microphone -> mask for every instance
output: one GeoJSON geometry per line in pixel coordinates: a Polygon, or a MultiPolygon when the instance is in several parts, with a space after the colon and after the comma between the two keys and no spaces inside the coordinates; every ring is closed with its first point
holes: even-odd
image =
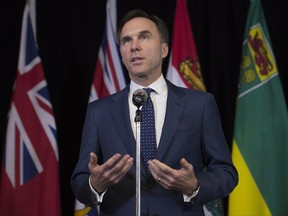
{"type": "Polygon", "coordinates": [[[148,97],[148,96],[147,92],[143,89],[137,89],[133,94],[132,101],[135,106],[139,109],[139,107],[143,105],[146,101],[148,97]]]}

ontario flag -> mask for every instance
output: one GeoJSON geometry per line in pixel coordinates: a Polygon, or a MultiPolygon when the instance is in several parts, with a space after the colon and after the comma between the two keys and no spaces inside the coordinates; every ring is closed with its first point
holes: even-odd
{"type": "Polygon", "coordinates": [[[58,154],[56,138],[56,126],[53,114],[52,106],[50,102],[47,85],[35,40],[30,16],[28,3],[26,3],[23,16],[20,47],[17,73],[13,91],[11,105],[8,117],[8,121],[5,144],[3,149],[0,192],[0,215],[3,216],[60,216],[60,197],[58,171],[58,154]]]}
{"type": "MultiPolygon", "coordinates": [[[[170,56],[169,66],[167,73],[166,78],[176,85],[183,87],[202,91],[206,91],[201,71],[200,64],[198,58],[197,51],[194,40],[194,37],[187,7],[186,0],[178,0],[177,2],[175,14],[173,34],[172,49],[170,56]]],[[[204,207],[204,211],[206,216],[219,216],[224,215],[223,204],[221,199],[208,203],[204,207]]]]}
{"type": "MultiPolygon", "coordinates": [[[[121,63],[121,59],[119,51],[119,48],[116,37],[117,11],[117,4],[116,0],[107,0],[106,9],[106,26],[105,31],[103,35],[101,44],[99,50],[98,57],[97,61],[90,93],[89,102],[99,99],[117,92],[124,88],[126,85],[126,80],[124,74],[123,68],[121,63]]],[[[95,216],[99,215],[100,208],[97,209],[89,207],[81,203],[76,199],[75,206],[74,216],[95,216]]]]}

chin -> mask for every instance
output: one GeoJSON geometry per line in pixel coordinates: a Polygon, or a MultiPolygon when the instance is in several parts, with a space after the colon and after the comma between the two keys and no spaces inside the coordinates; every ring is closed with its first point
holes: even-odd
{"type": "Polygon", "coordinates": [[[146,75],[146,72],[142,70],[141,71],[139,70],[131,70],[131,74],[134,76],[141,77],[146,75]]]}

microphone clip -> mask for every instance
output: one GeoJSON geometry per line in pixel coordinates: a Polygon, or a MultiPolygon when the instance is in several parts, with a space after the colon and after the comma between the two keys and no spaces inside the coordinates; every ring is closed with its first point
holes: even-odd
{"type": "Polygon", "coordinates": [[[142,118],[141,111],[139,108],[145,103],[148,97],[148,96],[147,92],[143,89],[137,89],[133,94],[132,100],[133,104],[137,107],[136,114],[134,120],[136,122],[142,122],[142,118]]]}
{"type": "Polygon", "coordinates": [[[140,109],[138,108],[137,108],[134,120],[134,122],[142,122],[142,114],[140,109]]]}

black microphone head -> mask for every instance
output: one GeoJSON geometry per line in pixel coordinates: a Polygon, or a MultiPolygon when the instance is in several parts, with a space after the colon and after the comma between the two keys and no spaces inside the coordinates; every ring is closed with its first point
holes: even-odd
{"type": "Polygon", "coordinates": [[[146,101],[148,97],[148,96],[147,92],[143,89],[137,89],[133,94],[132,101],[134,105],[138,108],[143,105],[146,101]]]}

